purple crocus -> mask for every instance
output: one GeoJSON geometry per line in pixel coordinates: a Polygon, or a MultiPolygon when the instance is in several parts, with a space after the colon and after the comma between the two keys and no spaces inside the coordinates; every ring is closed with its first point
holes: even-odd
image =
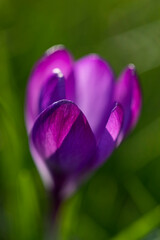
{"type": "Polygon", "coordinates": [[[117,82],[108,63],[95,54],[90,54],[75,62],[69,52],[62,46],[56,46],[46,51],[41,59],[36,63],[29,80],[26,99],[26,123],[29,139],[31,152],[37,166],[47,187],[52,188],[62,199],[70,194],[85,177],[101,165],[110,155],[113,151],[136,124],[140,113],[142,99],[140,87],[134,65],[129,65],[123,70],[117,82]]]}

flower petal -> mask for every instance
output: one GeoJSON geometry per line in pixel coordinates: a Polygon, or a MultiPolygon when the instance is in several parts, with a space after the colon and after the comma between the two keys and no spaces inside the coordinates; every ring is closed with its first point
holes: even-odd
{"type": "Polygon", "coordinates": [[[122,128],[122,130],[118,139],[118,144],[120,144],[123,139],[128,133],[130,129],[134,127],[138,119],[140,112],[142,99],[140,87],[138,80],[138,78],[136,74],[135,67],[133,64],[129,64],[127,68],[123,71],[119,78],[116,88],[115,99],[116,101],[120,102],[123,107],[124,111],[124,120],[122,128]]]}
{"type": "Polygon", "coordinates": [[[55,183],[53,178],[52,177],[50,172],[45,163],[35,148],[32,141],[30,141],[30,150],[36,166],[40,174],[42,179],[45,186],[48,190],[53,190],[55,183]]]}
{"type": "Polygon", "coordinates": [[[41,90],[39,102],[39,113],[40,113],[44,110],[51,104],[59,100],[65,99],[65,81],[62,73],[58,69],[54,69],[53,75],[49,78],[48,79],[45,83],[41,90]]]}
{"type": "Polygon", "coordinates": [[[95,166],[94,166],[95,168],[102,164],[111,154],[116,146],[117,139],[119,135],[122,126],[123,120],[123,111],[122,106],[116,103],[114,108],[111,113],[107,123],[106,128],[104,132],[98,145],[98,154],[95,166]]]}
{"type": "Polygon", "coordinates": [[[60,70],[64,76],[66,80],[70,74],[72,70],[72,65],[73,63],[72,58],[68,52],[67,51],[63,46],[56,46],[46,51],[46,52],[44,56],[39,60],[35,66],[31,75],[30,78],[27,90],[26,112],[26,119],[27,129],[29,133],[33,125],[34,121],[38,114],[39,110],[39,101],[40,93],[45,82],[51,77],[53,73],[52,73],[55,68],[61,69],[60,70]]]}
{"type": "Polygon", "coordinates": [[[131,110],[131,117],[130,122],[128,127],[128,131],[133,128],[136,124],[138,120],[140,114],[142,103],[142,96],[141,89],[136,72],[135,73],[133,80],[133,91],[132,95],[131,110]]]}
{"type": "Polygon", "coordinates": [[[108,64],[98,56],[94,54],[85,57],[76,62],[74,69],[75,79],[75,102],[79,108],[83,111],[92,129],[97,140],[98,140],[102,133],[105,127],[112,105],[112,100],[114,84],[112,71],[108,64]]]}
{"type": "Polygon", "coordinates": [[[132,66],[133,65],[129,65],[121,74],[119,78],[116,86],[115,97],[115,101],[119,102],[122,106],[124,111],[124,119],[122,128],[121,133],[118,140],[120,144],[127,131],[129,122],[130,121],[131,111],[131,106],[133,90],[133,84],[134,70],[132,66]]]}
{"type": "Polygon", "coordinates": [[[45,162],[54,178],[54,174],[67,174],[69,173],[73,175],[84,169],[86,165],[90,161],[96,150],[96,142],[94,136],[88,123],[84,115],[76,105],[70,101],[62,100],[51,105],[44,111],[40,115],[37,119],[33,127],[31,135],[31,140],[35,148],[41,157],[45,162]]]}

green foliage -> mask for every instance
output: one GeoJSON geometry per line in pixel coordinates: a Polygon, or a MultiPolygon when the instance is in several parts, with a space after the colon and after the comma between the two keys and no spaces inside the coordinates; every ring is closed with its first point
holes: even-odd
{"type": "Polygon", "coordinates": [[[60,235],[62,240],[113,240],[160,239],[160,115],[160,98],[159,94],[160,84],[160,0],[109,0],[89,1],[79,0],[64,1],[38,0],[0,0],[0,7],[0,126],[0,240],[7,240],[37,240],[44,239],[46,227],[48,202],[43,185],[29,153],[28,142],[24,121],[25,90],[29,74],[34,63],[43,53],[47,49],[53,45],[62,43],[73,53],[76,59],[90,52],[95,52],[101,55],[110,62],[118,76],[121,69],[131,62],[135,64],[139,72],[143,94],[143,107],[140,120],[135,130],[114,153],[108,162],[91,177],[70,200],[65,203],[61,211],[60,235]]]}

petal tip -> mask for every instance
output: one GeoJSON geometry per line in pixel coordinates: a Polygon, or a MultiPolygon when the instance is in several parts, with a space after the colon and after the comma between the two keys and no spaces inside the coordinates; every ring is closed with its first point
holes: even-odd
{"type": "Polygon", "coordinates": [[[131,75],[134,76],[136,75],[136,68],[134,64],[132,63],[131,62],[128,66],[128,68],[131,72],[131,75]]]}
{"type": "Polygon", "coordinates": [[[128,66],[129,69],[134,70],[135,70],[135,65],[132,63],[131,62],[128,66]]]}
{"type": "Polygon", "coordinates": [[[45,55],[47,55],[47,56],[55,52],[56,51],[65,49],[64,45],[60,44],[59,45],[55,45],[46,50],[45,55]]]}

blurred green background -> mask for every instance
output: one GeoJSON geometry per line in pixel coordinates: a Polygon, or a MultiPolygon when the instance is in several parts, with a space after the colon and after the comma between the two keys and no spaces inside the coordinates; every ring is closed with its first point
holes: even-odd
{"type": "Polygon", "coordinates": [[[110,159],[85,183],[73,197],[66,202],[61,211],[60,239],[65,240],[113,240],[160,239],[160,98],[160,0],[91,0],[67,0],[63,1],[41,0],[0,0],[0,240],[39,240],[44,239],[47,219],[48,201],[43,185],[29,153],[28,142],[24,121],[24,107],[25,91],[28,77],[34,63],[43,53],[47,49],[53,45],[62,43],[72,52],[76,59],[88,53],[95,52],[107,59],[115,71],[116,75],[129,63],[135,63],[139,74],[143,92],[143,108],[139,123],[134,131],[114,153],[110,159]]]}

